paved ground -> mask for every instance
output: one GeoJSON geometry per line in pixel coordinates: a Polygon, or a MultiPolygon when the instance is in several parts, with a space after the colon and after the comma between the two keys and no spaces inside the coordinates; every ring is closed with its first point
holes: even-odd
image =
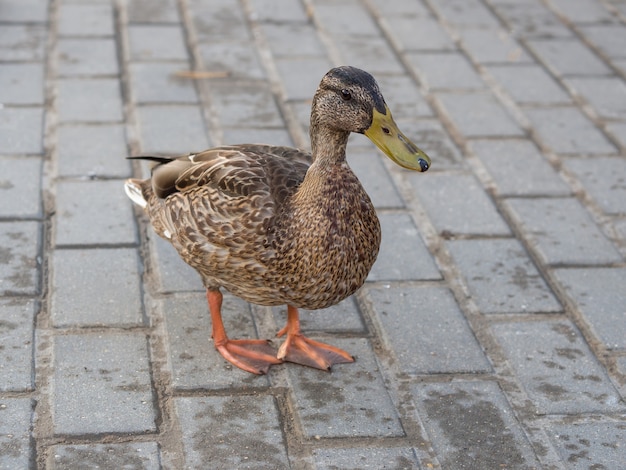
{"type": "MultiPolygon", "coordinates": [[[[219,468],[624,469],[626,457],[626,0],[136,0],[86,1],[0,0],[0,401],[0,468],[168,468],[219,468]],[[329,374],[292,365],[275,366],[267,377],[255,377],[230,367],[212,348],[208,314],[199,278],[146,225],[122,191],[122,179],[146,171],[124,159],[127,155],[152,152],[184,153],[223,143],[260,142],[306,146],[310,98],[321,76],[332,66],[348,63],[374,73],[401,128],[433,157],[432,171],[416,175],[392,166],[360,135],[350,141],[350,161],[378,207],[384,234],[381,256],[363,290],[337,307],[305,316],[305,331],[348,349],[359,358],[355,364],[338,366],[329,374]],[[209,71],[192,79],[178,76],[190,71],[209,71]]],[[[271,337],[284,322],[284,310],[253,307],[228,297],[225,316],[228,330],[240,336],[271,337]]]]}

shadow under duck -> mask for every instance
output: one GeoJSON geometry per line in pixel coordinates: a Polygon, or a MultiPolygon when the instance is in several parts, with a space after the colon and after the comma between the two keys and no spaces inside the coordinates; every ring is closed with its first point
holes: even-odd
{"type": "Polygon", "coordinates": [[[341,349],[309,339],[301,333],[298,308],[313,310],[332,306],[355,292],[364,282],[378,254],[381,237],[380,225],[371,201],[346,161],[346,146],[350,132],[363,133],[398,165],[411,170],[426,171],[430,165],[430,158],[399,131],[373,76],[352,66],[332,68],[323,78],[313,98],[310,125],[311,153],[288,147],[248,144],[219,147],[180,157],[130,157],[157,161],[148,180],[128,179],[125,184],[126,193],[135,203],[144,208],[157,234],[171,242],[184,261],[196,269],[202,278],[212,319],[212,335],[215,346],[225,359],[241,369],[258,374],[266,373],[271,365],[287,361],[327,370],[334,364],[352,362],[353,357],[341,349]],[[287,324],[276,336],[288,335],[277,353],[266,340],[232,340],[226,335],[221,316],[221,287],[249,302],[267,306],[287,305],[287,324]]]}

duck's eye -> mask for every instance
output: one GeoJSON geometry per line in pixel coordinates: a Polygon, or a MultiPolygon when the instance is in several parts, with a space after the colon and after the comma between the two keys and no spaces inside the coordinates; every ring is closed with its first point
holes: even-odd
{"type": "Polygon", "coordinates": [[[352,96],[349,90],[345,89],[344,89],[342,90],[341,91],[341,95],[344,100],[347,101],[351,100],[352,96]]]}

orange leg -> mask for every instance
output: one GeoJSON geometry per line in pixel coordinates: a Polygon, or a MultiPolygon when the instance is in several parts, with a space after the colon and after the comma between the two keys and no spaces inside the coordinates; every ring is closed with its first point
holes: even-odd
{"type": "Polygon", "coordinates": [[[283,336],[286,332],[287,336],[285,341],[279,349],[277,357],[282,360],[288,361],[315,368],[329,371],[332,365],[337,364],[354,362],[354,358],[345,351],[339,348],[307,338],[301,332],[299,318],[299,313],[296,307],[288,305],[288,317],[286,326],[277,333],[277,336],[283,336]]]}
{"type": "Polygon", "coordinates": [[[269,346],[269,340],[258,340],[250,339],[232,340],[227,337],[221,315],[222,295],[220,291],[207,289],[206,295],[212,320],[212,335],[215,347],[225,359],[234,365],[246,371],[256,374],[264,374],[268,372],[270,366],[274,364],[281,364],[282,360],[277,359],[275,355],[275,350],[269,346]]]}

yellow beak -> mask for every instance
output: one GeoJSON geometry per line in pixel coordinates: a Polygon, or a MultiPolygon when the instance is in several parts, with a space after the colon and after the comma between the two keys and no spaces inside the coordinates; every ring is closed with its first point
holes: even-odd
{"type": "Polygon", "coordinates": [[[398,128],[391,115],[389,108],[385,105],[385,114],[381,113],[374,108],[372,122],[370,126],[364,133],[368,138],[392,160],[397,164],[410,170],[425,172],[431,165],[431,161],[429,157],[406,137],[398,128]]]}

